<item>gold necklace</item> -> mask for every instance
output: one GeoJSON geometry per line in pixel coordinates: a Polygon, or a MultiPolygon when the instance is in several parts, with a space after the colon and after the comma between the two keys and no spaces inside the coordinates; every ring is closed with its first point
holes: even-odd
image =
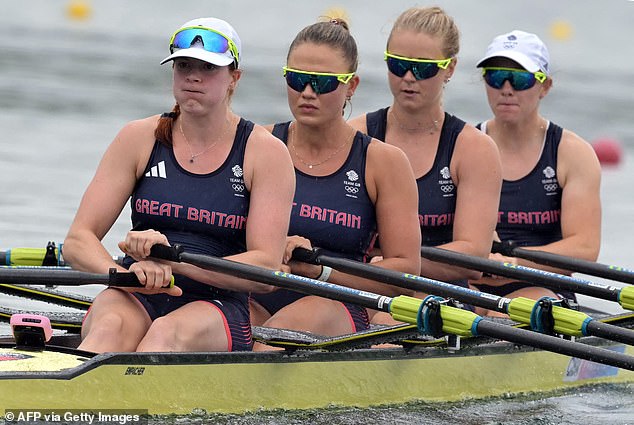
{"type": "Polygon", "coordinates": [[[221,135],[216,141],[203,150],[195,154],[193,152],[190,143],[187,138],[182,128],[182,120],[179,120],[179,128],[180,132],[184,139],[187,145],[190,152],[190,157],[189,162],[194,164],[194,159],[199,156],[203,154],[211,149],[221,140],[225,137],[231,127],[231,123],[229,119],[225,121],[228,125],[225,126],[225,129],[221,135]]]}
{"type": "Polygon", "coordinates": [[[438,131],[439,127],[440,120],[434,120],[430,126],[424,127],[420,126],[420,122],[416,127],[408,127],[402,124],[392,106],[389,111],[390,111],[394,118],[400,129],[410,132],[427,132],[431,135],[438,131]]]}
{"type": "Polygon", "coordinates": [[[289,139],[288,143],[291,147],[295,156],[301,163],[305,165],[310,169],[321,165],[325,163],[331,159],[336,155],[347,145],[349,141],[353,139],[356,133],[356,131],[353,127],[351,136],[346,137],[345,141],[334,151],[325,159],[316,163],[309,163],[304,160],[298,153],[295,146],[294,139],[294,135],[295,127],[290,125],[289,132],[289,139]]]}

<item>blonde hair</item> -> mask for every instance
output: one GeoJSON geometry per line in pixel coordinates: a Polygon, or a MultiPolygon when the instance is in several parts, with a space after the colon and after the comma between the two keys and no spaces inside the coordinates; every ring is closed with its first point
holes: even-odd
{"type": "Polygon", "coordinates": [[[427,34],[431,36],[440,38],[443,44],[442,49],[446,58],[452,58],[458,55],[460,44],[460,33],[452,17],[446,14],[444,10],[439,7],[435,6],[433,7],[413,7],[403,12],[397,19],[392,28],[387,43],[388,47],[393,34],[397,31],[402,30],[408,30],[427,34]]]}

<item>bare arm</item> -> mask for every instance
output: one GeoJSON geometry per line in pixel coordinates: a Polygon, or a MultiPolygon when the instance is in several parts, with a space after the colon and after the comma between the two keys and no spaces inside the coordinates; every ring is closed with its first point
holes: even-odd
{"type": "MultiPolygon", "coordinates": [[[[559,147],[557,173],[559,183],[562,188],[561,222],[562,234],[561,240],[539,247],[524,247],[528,249],[534,249],[595,262],[599,255],[601,232],[601,213],[600,190],[601,168],[595,153],[590,144],[571,132],[565,130],[559,147]]],[[[532,263],[522,259],[517,259],[519,264],[559,272],[568,273],[559,269],[550,268],[532,263]]]]}
{"type": "Polygon", "coordinates": [[[109,268],[113,267],[122,268],[114,263],[111,256],[100,242],[116,220],[132,192],[137,179],[141,172],[152,148],[153,140],[152,130],[156,122],[156,117],[140,121],[131,122],[122,129],[105,152],[93,178],[84,194],[73,222],[65,239],[63,250],[64,258],[76,269],[107,274],[109,268]]]}

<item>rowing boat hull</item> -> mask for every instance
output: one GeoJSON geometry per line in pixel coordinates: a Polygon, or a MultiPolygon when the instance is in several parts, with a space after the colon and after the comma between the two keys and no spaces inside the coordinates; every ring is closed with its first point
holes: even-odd
{"type": "MultiPolygon", "coordinates": [[[[188,414],[193,412],[240,413],[265,409],[307,409],[334,406],[362,407],[418,401],[441,402],[502,396],[519,393],[551,391],[598,383],[634,383],[634,372],[580,360],[544,351],[520,348],[507,343],[496,343],[464,349],[452,354],[445,349],[429,348],[406,351],[402,349],[369,349],[341,352],[195,353],[111,353],[92,357],[70,350],[63,352],[52,349],[39,353],[20,351],[8,347],[0,348],[0,412],[9,409],[117,409],[146,411],[150,414],[188,414]]],[[[634,356],[633,348],[618,344],[609,347],[634,356]]]]}

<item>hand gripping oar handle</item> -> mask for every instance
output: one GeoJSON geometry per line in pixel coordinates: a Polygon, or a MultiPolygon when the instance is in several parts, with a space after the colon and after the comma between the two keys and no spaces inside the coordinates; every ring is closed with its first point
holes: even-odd
{"type": "Polygon", "coordinates": [[[627,283],[634,284],[634,271],[622,267],[604,264],[571,257],[538,250],[531,250],[519,247],[512,241],[499,242],[495,241],[492,247],[492,252],[502,254],[511,257],[516,257],[525,259],[536,263],[550,266],[594,276],[627,283]]]}

